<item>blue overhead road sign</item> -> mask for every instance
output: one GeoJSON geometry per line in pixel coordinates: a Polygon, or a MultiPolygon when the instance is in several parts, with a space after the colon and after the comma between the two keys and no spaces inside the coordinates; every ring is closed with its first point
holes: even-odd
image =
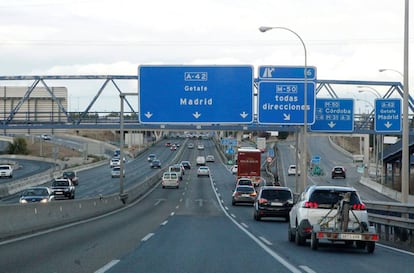
{"type": "MultiPolygon", "coordinates": [[[[305,70],[303,66],[259,66],[259,80],[303,80],[305,77],[305,70]]],[[[306,67],[306,79],[312,81],[316,81],[316,68],[312,66],[306,67]]]]}
{"type": "Polygon", "coordinates": [[[220,124],[224,123],[241,124],[253,123],[253,66],[154,66],[144,65],[139,67],[139,119],[141,123],[154,124],[172,124],[176,123],[197,124],[220,124]]]}
{"type": "Polygon", "coordinates": [[[401,132],[401,124],[402,120],[401,115],[401,99],[375,99],[375,132],[401,132]]]}
{"type": "Polygon", "coordinates": [[[312,66],[303,67],[293,66],[259,66],[258,111],[258,122],[264,124],[297,125],[304,125],[305,103],[307,107],[307,122],[309,125],[314,123],[315,109],[315,104],[316,68],[312,66]],[[306,91],[307,99],[306,104],[304,99],[305,91],[305,81],[306,83],[306,91]]]}
{"type": "Polygon", "coordinates": [[[312,131],[339,132],[352,132],[354,129],[354,99],[318,99],[317,97],[316,102],[315,119],[315,123],[310,127],[312,131]]]}
{"type": "MultiPolygon", "coordinates": [[[[305,85],[303,81],[261,81],[259,84],[258,99],[259,103],[258,110],[258,122],[264,124],[300,125],[304,123],[304,113],[305,109],[304,92],[304,87],[305,85]]],[[[307,122],[310,126],[314,121],[315,99],[315,83],[310,81],[307,84],[307,122]]]]}

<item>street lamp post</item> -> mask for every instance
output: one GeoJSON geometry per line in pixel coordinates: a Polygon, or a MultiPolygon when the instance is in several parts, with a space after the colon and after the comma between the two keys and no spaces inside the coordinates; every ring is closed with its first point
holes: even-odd
{"type": "Polygon", "coordinates": [[[273,29],[278,29],[285,30],[295,35],[300,41],[303,47],[304,51],[304,119],[303,134],[302,159],[301,170],[302,174],[301,177],[302,181],[301,185],[297,185],[296,191],[300,193],[306,188],[307,184],[307,113],[308,109],[307,96],[307,51],[306,46],[303,40],[299,34],[289,28],[285,27],[272,27],[262,26],[258,29],[262,32],[266,32],[273,29]]]}
{"type": "MultiPolygon", "coordinates": [[[[375,170],[376,176],[376,180],[378,180],[378,166],[381,166],[381,174],[380,181],[381,179],[381,184],[383,184],[383,171],[382,160],[379,159],[380,150],[384,150],[379,148],[383,146],[383,141],[382,137],[380,137],[380,135],[375,133],[374,150],[375,156],[376,172],[375,170]]],[[[356,87],[361,88],[357,91],[360,93],[369,92],[371,93],[379,99],[382,97],[378,90],[372,87],[368,86],[358,86],[356,87]]],[[[370,103],[371,104],[374,111],[376,111],[375,106],[370,103]]],[[[381,155],[382,157],[382,152],[381,155]]]]}

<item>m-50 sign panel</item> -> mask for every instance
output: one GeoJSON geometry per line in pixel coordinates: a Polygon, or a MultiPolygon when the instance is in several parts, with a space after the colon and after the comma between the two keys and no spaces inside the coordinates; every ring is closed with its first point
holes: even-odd
{"type": "Polygon", "coordinates": [[[139,67],[139,119],[141,123],[156,124],[172,124],[176,123],[193,124],[220,124],[224,123],[241,124],[253,123],[253,66],[149,66],[145,65],[139,67]]]}

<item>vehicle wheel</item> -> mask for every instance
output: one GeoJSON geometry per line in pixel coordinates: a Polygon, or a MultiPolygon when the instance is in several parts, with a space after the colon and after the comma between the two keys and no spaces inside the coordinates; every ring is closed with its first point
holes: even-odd
{"type": "Polygon", "coordinates": [[[163,190],[165,187],[166,186],[162,186],[163,190]]]}
{"type": "Polygon", "coordinates": [[[356,246],[358,249],[362,249],[365,248],[366,244],[365,242],[361,241],[356,241],[356,246]]]}
{"type": "Polygon", "coordinates": [[[235,206],[236,204],[236,202],[232,201],[232,205],[235,206]]]}
{"type": "Polygon", "coordinates": [[[290,242],[294,242],[295,240],[295,235],[292,231],[292,229],[290,224],[289,222],[288,229],[288,239],[290,242]]]}
{"type": "Polygon", "coordinates": [[[305,241],[306,239],[300,235],[299,231],[296,227],[295,234],[295,241],[296,245],[301,246],[305,244],[305,241]]]}
{"type": "Polygon", "coordinates": [[[312,250],[317,250],[318,248],[318,243],[319,243],[317,238],[316,237],[316,233],[314,232],[312,232],[311,236],[311,240],[310,245],[312,250]]]}
{"type": "Polygon", "coordinates": [[[285,222],[289,222],[290,218],[291,217],[287,216],[285,218],[285,222]]]}
{"type": "Polygon", "coordinates": [[[373,253],[375,249],[375,242],[366,242],[366,248],[368,253],[373,253]]]}

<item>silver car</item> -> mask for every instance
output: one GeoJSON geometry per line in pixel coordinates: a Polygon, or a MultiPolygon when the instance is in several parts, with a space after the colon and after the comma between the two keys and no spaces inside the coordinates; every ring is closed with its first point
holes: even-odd
{"type": "Polygon", "coordinates": [[[241,186],[237,186],[234,191],[232,197],[232,205],[236,205],[239,203],[246,203],[253,204],[256,198],[257,194],[255,188],[252,186],[243,185],[241,186]]]}

